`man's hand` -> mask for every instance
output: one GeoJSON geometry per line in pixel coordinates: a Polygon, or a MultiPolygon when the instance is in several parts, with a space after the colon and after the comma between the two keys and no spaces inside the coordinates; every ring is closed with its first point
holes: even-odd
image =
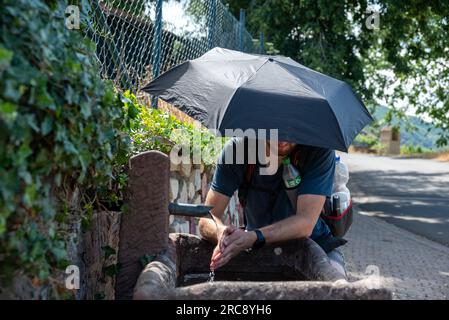
{"type": "Polygon", "coordinates": [[[234,257],[244,250],[251,247],[257,239],[257,235],[253,232],[247,232],[243,230],[232,227],[232,229],[227,229],[230,227],[227,227],[222,234],[218,244],[214,251],[211,262],[211,271],[221,267],[230,261],[230,259],[234,257]]]}
{"type": "Polygon", "coordinates": [[[221,252],[223,252],[226,247],[225,239],[237,230],[238,230],[235,226],[229,225],[231,226],[227,226],[221,229],[219,234],[218,237],[218,241],[217,245],[218,245],[221,252]]]}
{"type": "Polygon", "coordinates": [[[217,235],[217,244],[213,252],[210,266],[211,270],[215,270],[216,266],[215,265],[215,260],[220,257],[222,256],[222,252],[223,252],[225,248],[223,240],[224,240],[226,236],[232,234],[236,229],[235,227],[231,225],[232,226],[222,226],[218,228],[217,235]]]}

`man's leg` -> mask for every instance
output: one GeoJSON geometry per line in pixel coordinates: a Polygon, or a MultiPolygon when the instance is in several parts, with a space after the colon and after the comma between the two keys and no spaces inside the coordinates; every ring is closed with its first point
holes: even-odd
{"type": "Polygon", "coordinates": [[[339,272],[345,276],[346,279],[347,277],[347,273],[346,269],[345,258],[342,252],[338,249],[334,249],[328,253],[327,254],[330,260],[331,265],[339,272]]]}

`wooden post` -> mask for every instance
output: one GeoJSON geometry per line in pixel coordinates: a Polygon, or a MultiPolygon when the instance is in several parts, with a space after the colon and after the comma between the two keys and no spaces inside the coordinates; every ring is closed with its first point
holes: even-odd
{"type": "Polygon", "coordinates": [[[120,267],[116,283],[116,298],[121,299],[131,298],[133,289],[139,275],[143,268],[139,260],[145,255],[152,256],[165,251],[168,247],[169,219],[168,207],[169,199],[169,160],[168,156],[158,151],[147,151],[131,158],[129,164],[129,197],[128,202],[129,212],[123,214],[121,223],[119,249],[118,256],[120,267]]]}

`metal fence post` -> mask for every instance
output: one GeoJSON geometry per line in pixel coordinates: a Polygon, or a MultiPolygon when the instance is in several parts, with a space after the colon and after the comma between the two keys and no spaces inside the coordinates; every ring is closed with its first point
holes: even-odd
{"type": "MultiPolygon", "coordinates": [[[[85,3],[90,8],[87,18],[89,27],[85,35],[96,43],[96,55],[101,65],[101,76],[114,81],[117,86],[124,90],[129,89],[134,92],[138,91],[151,78],[155,78],[168,68],[187,60],[197,58],[214,47],[218,46],[244,52],[259,52],[259,47],[246,28],[246,13],[244,9],[240,9],[240,16],[234,16],[227,5],[221,0],[190,1],[194,12],[168,12],[164,6],[168,0],[137,0],[117,1],[92,0],[85,3]],[[176,19],[183,19],[191,14],[195,16],[194,20],[187,19],[197,30],[206,31],[204,38],[192,34],[189,26],[179,25],[179,34],[170,28],[164,26],[174,23],[177,30],[176,19]],[[161,16],[170,13],[169,17],[161,16]]],[[[157,109],[158,96],[152,96],[151,105],[157,109]]],[[[176,0],[180,9],[185,1],[176,0]]]]}
{"type": "MultiPolygon", "coordinates": [[[[155,25],[153,39],[154,39],[153,46],[153,58],[152,67],[153,79],[159,76],[160,70],[161,51],[162,43],[162,6],[163,0],[157,0],[156,5],[155,21],[155,25]]],[[[153,95],[152,104],[152,108],[157,108],[157,103],[158,97],[153,95]]]]}
{"type": "Polygon", "coordinates": [[[265,53],[264,42],[264,33],[262,32],[260,32],[260,47],[259,49],[261,54],[264,54],[265,53]]]}
{"type": "MultiPolygon", "coordinates": [[[[120,58],[121,53],[117,49],[118,47],[113,36],[109,36],[113,34],[112,33],[109,27],[108,21],[100,5],[98,0],[92,2],[94,7],[89,7],[88,9],[92,14],[94,20],[103,31],[100,36],[103,40],[105,44],[105,49],[110,53],[113,65],[118,69],[118,80],[121,87],[125,89],[130,89],[132,86],[132,82],[129,76],[128,71],[125,66],[121,63],[120,58]],[[109,35],[105,38],[104,34],[109,35]]],[[[94,39],[95,35],[94,28],[90,19],[88,19],[89,30],[87,31],[93,33],[92,36],[94,39]]],[[[86,3],[89,5],[89,2],[86,3]]],[[[98,45],[98,42],[95,43],[98,45]]]]}
{"type": "Polygon", "coordinates": [[[245,10],[241,8],[240,11],[239,30],[239,50],[243,52],[244,50],[244,41],[243,41],[245,25],[245,10]]]}
{"type": "Polygon", "coordinates": [[[207,19],[208,27],[208,40],[207,38],[208,44],[208,49],[212,49],[215,45],[214,41],[215,33],[216,13],[216,9],[217,5],[216,4],[216,0],[209,0],[209,4],[208,21],[207,19]]]}

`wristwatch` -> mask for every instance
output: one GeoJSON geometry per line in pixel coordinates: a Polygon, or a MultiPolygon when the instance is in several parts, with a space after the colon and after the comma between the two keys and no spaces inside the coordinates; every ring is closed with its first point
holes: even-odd
{"type": "Polygon", "coordinates": [[[265,238],[260,230],[256,229],[257,230],[254,230],[257,236],[257,240],[254,243],[252,247],[253,250],[259,249],[265,245],[265,238]]]}

